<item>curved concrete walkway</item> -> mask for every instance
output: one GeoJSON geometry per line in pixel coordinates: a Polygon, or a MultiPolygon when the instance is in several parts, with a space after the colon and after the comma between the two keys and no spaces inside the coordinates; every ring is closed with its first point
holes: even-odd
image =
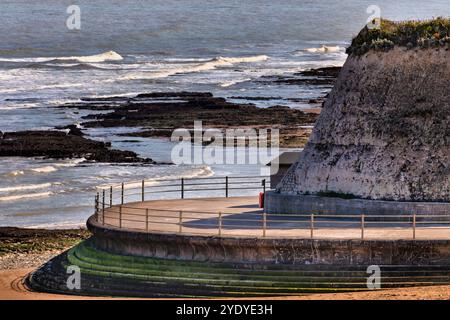
{"type": "MultiPolygon", "coordinates": [[[[104,223],[105,227],[114,227],[145,232],[162,233],[177,233],[210,236],[245,237],[263,237],[263,210],[258,207],[258,197],[206,198],[175,200],[160,200],[132,203],[105,209],[103,222],[103,214],[101,209],[98,219],[100,225],[104,223]]],[[[364,222],[364,231],[359,217],[337,218],[314,216],[313,239],[361,239],[363,235],[365,239],[392,240],[413,239],[413,222],[376,222],[367,217],[364,222]]],[[[311,216],[267,214],[265,236],[272,238],[311,238],[311,216]]],[[[417,222],[415,234],[417,240],[426,239],[450,239],[450,224],[423,224],[417,222]]]]}

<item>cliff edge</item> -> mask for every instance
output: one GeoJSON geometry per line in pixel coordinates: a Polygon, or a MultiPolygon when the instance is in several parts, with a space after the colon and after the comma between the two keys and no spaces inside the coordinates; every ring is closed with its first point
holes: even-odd
{"type": "Polygon", "coordinates": [[[417,47],[395,45],[387,50],[369,50],[364,53],[350,54],[329,97],[324,104],[323,109],[307,145],[300,157],[277,187],[278,192],[289,194],[313,194],[389,200],[420,201],[450,201],[450,64],[450,52],[447,46],[417,47]]]}

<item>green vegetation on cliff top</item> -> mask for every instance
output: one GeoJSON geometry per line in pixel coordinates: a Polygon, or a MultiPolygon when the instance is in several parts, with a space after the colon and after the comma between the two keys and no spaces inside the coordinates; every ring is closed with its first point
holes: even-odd
{"type": "Polygon", "coordinates": [[[395,22],[381,18],[380,28],[376,29],[370,29],[366,26],[352,41],[351,45],[347,50],[347,54],[362,55],[370,50],[387,51],[393,48],[395,45],[407,47],[408,49],[419,48],[428,48],[450,46],[450,19],[446,18],[436,18],[436,19],[420,21],[409,21],[395,22]]]}

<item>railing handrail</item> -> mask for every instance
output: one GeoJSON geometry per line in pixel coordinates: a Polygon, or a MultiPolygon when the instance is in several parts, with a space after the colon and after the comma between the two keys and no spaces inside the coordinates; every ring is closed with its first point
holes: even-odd
{"type": "MultiPolygon", "coordinates": [[[[437,215],[415,214],[400,214],[392,215],[394,214],[379,215],[365,214],[366,223],[392,223],[392,221],[367,221],[367,219],[376,218],[410,218],[412,223],[413,217],[420,218],[437,218],[448,217],[450,222],[450,215],[437,215]]],[[[363,214],[328,214],[316,213],[296,214],[286,213],[284,214],[278,213],[272,215],[278,217],[286,216],[287,217],[308,217],[312,214],[315,214],[317,219],[324,218],[344,218],[348,219],[349,218],[360,219],[363,214]]],[[[143,210],[147,209],[150,211],[154,211],[171,212],[175,213],[179,212],[179,210],[143,208],[132,207],[125,205],[117,204],[107,208],[110,209],[116,207],[120,207],[128,209],[137,210],[143,210]]],[[[186,213],[195,213],[214,214],[218,213],[214,211],[182,210],[186,213]]],[[[246,215],[252,215],[259,216],[262,214],[258,213],[247,212],[246,215]]],[[[348,223],[353,221],[343,220],[338,220],[343,223],[348,223]]],[[[141,203],[141,201],[137,201],[128,204],[141,203]]],[[[417,221],[417,223],[426,223],[423,221],[421,222],[417,221]]],[[[100,200],[98,204],[103,204],[100,200]]],[[[279,222],[282,222],[282,220],[275,220],[279,222]]],[[[333,221],[332,220],[323,221],[323,222],[333,221]]],[[[403,223],[407,221],[398,221],[403,223]]],[[[289,220],[285,221],[289,223],[289,220]]],[[[106,202],[105,204],[110,204],[106,202]]],[[[440,220],[436,222],[440,222],[440,220]]]]}
{"type": "Polygon", "coordinates": [[[316,233],[322,228],[327,228],[347,230],[360,229],[360,236],[355,238],[365,239],[367,232],[375,227],[384,228],[411,228],[412,239],[416,239],[418,229],[441,229],[450,224],[450,215],[432,215],[411,213],[399,214],[381,214],[375,215],[362,213],[354,214],[332,214],[313,212],[306,214],[269,214],[265,212],[246,212],[244,216],[237,218],[238,213],[230,213],[217,211],[175,210],[144,207],[140,208],[131,206],[146,201],[146,195],[179,193],[178,199],[184,199],[191,192],[216,191],[224,191],[224,197],[229,197],[229,193],[234,190],[260,190],[264,192],[269,181],[268,176],[217,176],[206,177],[171,179],[157,179],[133,181],[99,189],[95,197],[95,216],[98,223],[115,227],[135,230],[136,226],[130,226],[129,222],[144,225],[137,230],[154,231],[167,231],[162,228],[153,229],[155,225],[174,226],[178,228],[173,232],[194,234],[211,235],[211,229],[217,228],[215,235],[224,236],[224,231],[231,228],[225,226],[227,222],[238,222],[238,226],[233,231],[246,228],[260,232],[259,236],[266,237],[269,231],[302,230],[309,230],[311,239],[317,238],[316,233]],[[202,219],[207,219],[217,225],[195,223],[202,219]],[[194,232],[191,227],[204,228],[194,232]],[[170,184],[153,185],[162,182],[171,182],[170,184]],[[198,179],[199,183],[185,183],[198,179]],[[134,201],[126,202],[130,197],[134,197],[134,201]],[[117,224],[110,224],[111,221],[117,221],[117,224]],[[141,191],[129,193],[134,189],[141,191]],[[165,186],[166,190],[157,190],[165,186]],[[171,183],[175,181],[180,183],[171,183]]]}
{"type": "MultiPolygon", "coordinates": [[[[127,185],[140,184],[142,181],[154,183],[167,182],[180,181],[182,178],[184,181],[203,180],[215,180],[224,179],[228,177],[228,179],[267,179],[271,177],[269,175],[253,176],[238,176],[228,175],[230,176],[225,176],[203,177],[189,177],[165,179],[160,179],[156,178],[139,180],[131,180],[124,184],[126,187],[127,185]]],[[[115,189],[119,189],[122,187],[122,183],[117,183],[110,185],[105,186],[105,185],[95,187],[97,190],[102,191],[103,189],[108,190],[111,186],[115,189]]],[[[259,181],[249,181],[246,183],[254,183],[259,181]]],[[[211,184],[223,184],[223,182],[217,182],[211,184]]],[[[158,187],[150,185],[149,187],[158,187]]],[[[163,187],[167,185],[162,185],[159,187],[163,187]]],[[[195,183],[191,185],[196,185],[195,183]]],[[[171,186],[170,184],[166,186],[171,186]]]]}

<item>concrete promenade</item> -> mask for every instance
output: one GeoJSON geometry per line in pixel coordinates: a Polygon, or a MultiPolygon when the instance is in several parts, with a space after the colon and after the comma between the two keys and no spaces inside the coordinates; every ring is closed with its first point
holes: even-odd
{"type": "Polygon", "coordinates": [[[103,211],[100,207],[98,218],[98,224],[107,227],[119,228],[154,233],[172,233],[176,234],[233,237],[246,238],[253,237],[283,238],[320,239],[372,239],[383,240],[412,239],[415,233],[415,240],[441,240],[450,239],[450,223],[441,222],[435,223],[417,222],[414,230],[413,222],[401,220],[384,222],[374,221],[367,217],[362,222],[361,217],[332,217],[314,216],[313,221],[310,215],[292,215],[266,214],[265,223],[263,210],[258,207],[258,197],[250,197],[212,198],[206,198],[175,200],[157,200],[116,205],[103,211]]]}

